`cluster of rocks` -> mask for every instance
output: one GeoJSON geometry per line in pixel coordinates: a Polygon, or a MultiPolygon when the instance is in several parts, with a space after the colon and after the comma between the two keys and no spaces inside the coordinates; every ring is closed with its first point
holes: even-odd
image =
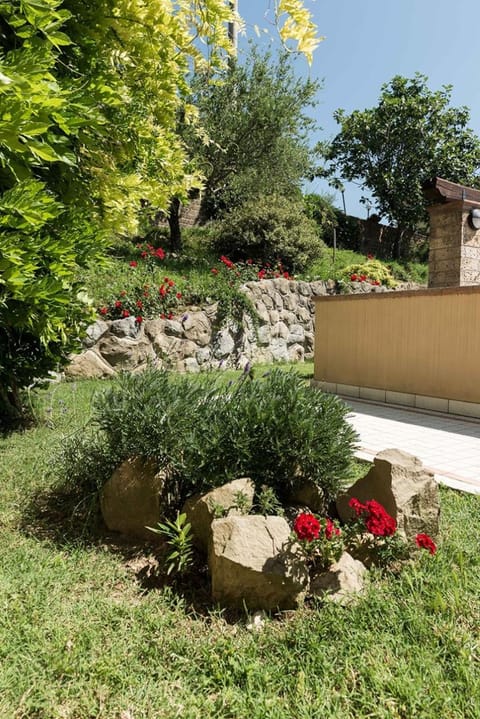
{"type": "MultiPolygon", "coordinates": [[[[83,351],[74,357],[66,370],[67,376],[73,378],[110,376],[121,370],[140,371],[150,364],[188,372],[197,372],[220,367],[241,366],[247,362],[268,363],[279,361],[300,361],[313,358],[315,309],[313,297],[336,293],[336,283],[332,281],[302,282],[279,278],[246,283],[242,289],[253,304],[259,320],[257,327],[246,314],[240,327],[231,321],[218,327],[218,305],[214,304],[203,308],[191,307],[181,315],[172,319],[151,319],[140,324],[132,317],[111,321],[98,320],[88,328],[83,351]]],[[[374,287],[368,284],[368,291],[386,291],[385,287],[374,287]]],[[[367,287],[364,282],[352,291],[365,292],[367,287]]]]}
{"type": "MultiPolygon", "coordinates": [[[[308,593],[344,604],[349,603],[363,591],[368,576],[367,561],[362,561],[346,552],[326,570],[312,576],[307,563],[298,546],[291,538],[291,526],[284,517],[247,514],[253,507],[255,488],[250,478],[241,478],[203,495],[191,497],[182,509],[190,522],[196,546],[208,556],[213,600],[225,606],[269,610],[298,608],[308,593]],[[237,498],[242,494],[241,513],[237,498]]],[[[397,450],[385,450],[377,455],[369,472],[337,500],[337,511],[341,520],[350,521],[352,511],[348,504],[351,496],[363,501],[375,499],[382,504],[397,522],[399,532],[407,542],[413,542],[417,533],[426,533],[435,540],[439,527],[439,506],[438,487],[433,477],[416,457],[397,450]]],[[[154,467],[138,458],[127,462],[117,469],[102,491],[101,504],[104,521],[109,529],[152,540],[154,535],[145,528],[162,520],[162,475],[155,472],[154,467]]],[[[305,509],[303,494],[301,499],[292,496],[292,503],[305,509]]]]}

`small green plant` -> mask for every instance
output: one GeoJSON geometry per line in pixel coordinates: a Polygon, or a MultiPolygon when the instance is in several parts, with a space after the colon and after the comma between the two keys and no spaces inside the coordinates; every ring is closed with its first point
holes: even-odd
{"type": "Polygon", "coordinates": [[[250,509],[250,501],[248,496],[242,491],[238,491],[234,493],[234,499],[232,507],[243,515],[248,514],[250,509]]]}
{"type": "Polygon", "coordinates": [[[265,516],[273,515],[284,516],[284,510],[282,505],[278,499],[273,488],[266,485],[262,485],[256,499],[256,509],[265,516]]]}
{"type": "Polygon", "coordinates": [[[166,520],[163,523],[159,522],[156,528],[146,527],[151,531],[165,537],[167,545],[171,551],[165,558],[166,570],[169,576],[171,573],[180,574],[190,568],[193,562],[193,554],[191,525],[187,520],[186,513],[177,513],[176,520],[166,520]]]}
{"type": "Polygon", "coordinates": [[[214,519],[222,518],[227,516],[229,510],[221,504],[210,500],[209,504],[209,508],[213,515],[214,519]]]}

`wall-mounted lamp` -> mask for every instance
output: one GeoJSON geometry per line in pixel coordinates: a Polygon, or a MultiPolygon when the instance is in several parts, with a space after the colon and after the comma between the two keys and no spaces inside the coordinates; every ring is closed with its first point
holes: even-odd
{"type": "Polygon", "coordinates": [[[476,230],[480,230],[480,209],[478,208],[474,208],[470,211],[469,216],[469,221],[472,228],[476,230]]]}

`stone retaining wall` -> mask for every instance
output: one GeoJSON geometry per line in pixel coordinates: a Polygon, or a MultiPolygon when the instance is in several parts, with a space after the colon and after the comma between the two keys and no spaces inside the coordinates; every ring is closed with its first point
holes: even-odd
{"type": "MultiPolygon", "coordinates": [[[[182,371],[192,372],[221,367],[242,367],[246,362],[267,363],[278,361],[300,361],[313,358],[314,344],[314,297],[336,293],[335,281],[298,282],[281,278],[247,283],[241,288],[253,302],[259,317],[259,323],[256,328],[250,318],[245,315],[241,327],[232,322],[218,328],[216,304],[203,308],[191,307],[175,318],[146,320],[140,326],[133,317],[111,321],[97,320],[88,330],[83,352],[73,358],[66,371],[68,377],[102,377],[112,375],[121,370],[140,371],[150,363],[160,367],[167,367],[182,371]]],[[[355,291],[385,291],[385,288],[359,284],[355,291]]]]}

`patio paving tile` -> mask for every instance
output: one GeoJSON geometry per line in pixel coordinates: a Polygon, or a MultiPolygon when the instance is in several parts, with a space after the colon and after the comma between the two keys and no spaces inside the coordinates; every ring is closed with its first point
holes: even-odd
{"type": "Polygon", "coordinates": [[[343,399],[352,410],[347,419],[357,431],[359,435],[359,456],[369,459],[383,449],[395,447],[414,454],[420,458],[426,467],[434,472],[436,480],[451,487],[480,495],[480,421],[438,414],[397,406],[387,405],[345,397],[343,399]]]}

